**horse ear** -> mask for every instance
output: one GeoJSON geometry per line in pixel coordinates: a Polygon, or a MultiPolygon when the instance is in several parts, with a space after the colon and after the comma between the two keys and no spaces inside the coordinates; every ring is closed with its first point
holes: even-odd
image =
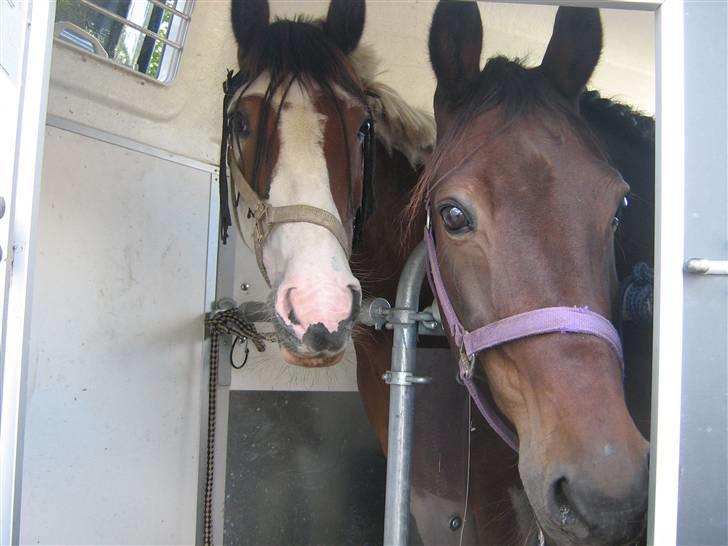
{"type": "Polygon", "coordinates": [[[231,0],[231,20],[234,34],[239,47],[238,56],[241,65],[251,47],[262,35],[269,23],[269,9],[268,0],[231,0]]]}
{"type": "Polygon", "coordinates": [[[429,36],[429,46],[430,60],[438,82],[438,95],[452,98],[458,97],[472,80],[480,73],[480,60],[483,38],[483,29],[479,11],[476,2],[440,0],[434,13],[429,36]]]}
{"type": "Polygon", "coordinates": [[[347,55],[356,48],[361,38],[363,32],[365,20],[365,0],[331,0],[328,11],[327,17],[324,23],[324,31],[341,50],[347,55]]]}
{"type": "Polygon", "coordinates": [[[546,76],[562,95],[569,99],[577,100],[591,76],[599,60],[602,47],[602,27],[598,8],[559,7],[556,16],[552,35],[540,67],[546,76]]]}

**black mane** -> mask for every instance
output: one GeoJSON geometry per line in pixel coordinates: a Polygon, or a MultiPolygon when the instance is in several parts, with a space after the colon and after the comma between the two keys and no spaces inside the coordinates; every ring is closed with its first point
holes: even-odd
{"type": "Polygon", "coordinates": [[[651,266],[654,262],[654,189],[655,167],[655,119],[645,115],[628,106],[600,96],[597,91],[590,91],[583,94],[580,101],[580,114],[600,141],[608,156],[608,160],[621,174],[630,187],[630,206],[623,211],[616,242],[618,251],[616,255],[618,273],[620,278],[624,278],[631,273],[632,267],[639,262],[644,262],[651,266]]]}
{"type": "Polygon", "coordinates": [[[587,119],[590,125],[599,127],[604,131],[609,131],[620,135],[621,139],[627,139],[629,143],[647,151],[654,149],[655,131],[655,119],[640,112],[627,105],[602,97],[599,92],[594,90],[585,92],[581,97],[579,104],[582,116],[587,119]]]}

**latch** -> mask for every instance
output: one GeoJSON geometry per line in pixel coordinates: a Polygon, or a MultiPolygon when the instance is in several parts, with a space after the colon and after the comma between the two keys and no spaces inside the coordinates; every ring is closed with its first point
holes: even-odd
{"type": "Polygon", "coordinates": [[[728,275],[728,261],[724,260],[713,260],[697,258],[686,260],[685,267],[686,273],[705,275],[728,275]]]}

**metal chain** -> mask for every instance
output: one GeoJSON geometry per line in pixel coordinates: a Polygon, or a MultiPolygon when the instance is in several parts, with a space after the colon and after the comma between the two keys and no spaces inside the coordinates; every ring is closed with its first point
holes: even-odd
{"type": "MultiPolygon", "coordinates": [[[[203,546],[213,546],[213,522],[212,513],[214,478],[215,427],[216,419],[217,389],[219,362],[219,343],[221,335],[233,335],[236,340],[240,339],[252,342],[259,352],[265,351],[265,341],[273,341],[277,339],[274,333],[259,333],[254,324],[245,320],[238,308],[218,312],[207,317],[205,323],[211,338],[208,391],[208,418],[206,460],[206,476],[203,506],[203,546]]],[[[233,354],[234,344],[231,348],[231,362],[233,354]]]]}

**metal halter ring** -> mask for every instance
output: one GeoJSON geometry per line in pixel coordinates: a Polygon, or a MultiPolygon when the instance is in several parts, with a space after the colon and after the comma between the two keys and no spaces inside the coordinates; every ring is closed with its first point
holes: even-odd
{"type": "Polygon", "coordinates": [[[463,342],[459,349],[459,357],[462,364],[461,366],[461,371],[464,378],[469,378],[473,376],[474,367],[475,359],[475,353],[469,356],[465,348],[465,344],[463,342]]]}

